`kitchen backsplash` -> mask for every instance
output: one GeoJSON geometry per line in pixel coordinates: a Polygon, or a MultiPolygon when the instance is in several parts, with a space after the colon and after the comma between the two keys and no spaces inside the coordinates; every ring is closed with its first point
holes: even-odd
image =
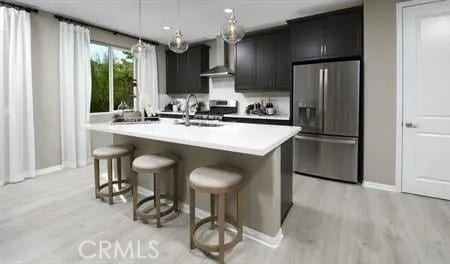
{"type": "MultiPolygon", "coordinates": [[[[276,110],[276,114],[289,115],[290,113],[290,92],[276,92],[254,93],[237,93],[234,89],[234,81],[233,77],[226,77],[224,78],[218,78],[210,79],[210,89],[209,94],[201,94],[197,95],[198,99],[206,103],[211,99],[232,100],[238,100],[238,109],[239,113],[245,113],[246,106],[255,102],[260,102],[263,98],[266,102],[268,98],[272,102],[276,110]]],[[[176,96],[176,95],[171,96],[164,94],[160,94],[160,108],[163,109],[165,105],[166,105],[174,99],[185,99],[185,95],[176,96]]]]}

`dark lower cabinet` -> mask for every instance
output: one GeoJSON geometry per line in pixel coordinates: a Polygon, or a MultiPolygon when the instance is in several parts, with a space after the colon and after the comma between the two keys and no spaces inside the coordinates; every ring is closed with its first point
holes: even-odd
{"type": "Polygon", "coordinates": [[[242,92],[259,92],[282,91],[290,91],[290,83],[291,77],[290,73],[291,63],[290,59],[289,32],[285,27],[281,29],[270,29],[263,32],[255,33],[250,33],[240,42],[236,43],[235,78],[235,90],[242,92]]]}
{"type": "Polygon", "coordinates": [[[288,21],[290,32],[292,62],[299,62],[317,60],[341,58],[354,57],[362,57],[363,33],[362,30],[363,18],[362,7],[354,7],[345,9],[332,12],[288,21]]]}
{"type": "Polygon", "coordinates": [[[281,224],[283,223],[289,212],[293,204],[293,139],[289,139],[288,141],[284,142],[281,146],[281,224]]]}
{"type": "Polygon", "coordinates": [[[209,67],[209,47],[205,45],[200,45],[189,48],[185,53],[177,54],[169,50],[166,53],[166,93],[169,94],[202,93],[209,93],[209,79],[200,77],[200,73],[207,70],[209,67]]]}
{"type": "Polygon", "coordinates": [[[284,125],[289,126],[290,124],[290,120],[272,119],[252,118],[248,118],[230,117],[224,116],[223,121],[227,122],[246,123],[259,124],[278,125],[284,125]]]}

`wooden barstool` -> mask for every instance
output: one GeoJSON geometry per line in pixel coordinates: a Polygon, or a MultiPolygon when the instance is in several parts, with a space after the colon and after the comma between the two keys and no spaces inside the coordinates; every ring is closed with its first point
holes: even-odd
{"type": "Polygon", "coordinates": [[[218,252],[219,262],[224,264],[224,257],[225,251],[234,248],[238,242],[242,241],[243,232],[242,223],[242,199],[240,191],[242,185],[243,173],[240,169],[232,166],[218,165],[198,168],[192,171],[189,177],[190,191],[190,245],[191,249],[197,248],[206,253],[218,252]],[[225,206],[226,195],[233,192],[237,193],[237,220],[227,219],[227,223],[231,224],[236,229],[237,233],[233,240],[225,244],[224,241],[225,231],[225,216],[226,204],[225,206]],[[218,221],[218,226],[219,238],[218,245],[206,245],[199,242],[195,237],[196,232],[203,224],[211,223],[211,229],[215,228],[214,221],[218,221]],[[202,219],[197,223],[195,223],[195,192],[210,193],[210,202],[211,216],[202,219]],[[218,211],[216,216],[215,200],[218,195],[218,211]]]}
{"type": "Polygon", "coordinates": [[[156,226],[161,228],[160,218],[174,212],[178,212],[178,158],[172,154],[164,154],[152,155],[146,154],[148,155],[143,155],[135,159],[132,164],[134,172],[132,183],[133,189],[133,220],[137,220],[137,218],[144,220],[156,219],[156,226]],[[138,201],[138,194],[137,190],[138,184],[138,173],[153,173],[154,195],[150,196],[138,201]],[[161,194],[161,185],[159,172],[166,171],[169,170],[173,170],[173,194],[171,198],[168,194],[161,194]],[[154,204],[155,213],[146,212],[139,210],[143,205],[152,200],[154,204]],[[173,205],[168,209],[161,212],[161,198],[173,201],[173,205]]]}
{"type": "Polygon", "coordinates": [[[130,164],[132,159],[134,151],[134,146],[116,145],[112,145],[110,146],[104,146],[97,148],[93,151],[94,162],[95,186],[95,197],[102,199],[106,197],[109,199],[109,204],[113,204],[113,197],[119,195],[123,194],[132,190],[131,182],[127,179],[122,179],[122,168],[121,159],[124,157],[130,156],[130,164]],[[100,172],[99,163],[102,159],[107,161],[107,170],[108,178],[108,182],[100,185],[100,172]],[[113,159],[116,159],[117,163],[117,180],[113,180],[113,159]],[[113,189],[113,185],[117,185],[118,191],[114,192],[113,189]],[[106,187],[108,187],[108,192],[102,192],[100,191],[106,187]],[[121,188],[123,183],[129,185],[125,188],[121,188]]]}

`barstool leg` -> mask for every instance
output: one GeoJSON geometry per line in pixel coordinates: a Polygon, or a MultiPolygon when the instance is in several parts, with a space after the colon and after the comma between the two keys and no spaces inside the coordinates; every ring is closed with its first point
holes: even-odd
{"type": "Polygon", "coordinates": [[[155,209],[156,207],[156,188],[157,184],[156,183],[156,173],[153,173],[153,187],[155,199],[153,201],[155,209]]]}
{"type": "Polygon", "coordinates": [[[112,205],[113,203],[113,188],[112,180],[113,182],[112,175],[113,175],[112,168],[112,159],[108,159],[107,161],[108,179],[108,188],[109,204],[112,205]]]}
{"type": "Polygon", "coordinates": [[[121,162],[121,158],[117,158],[116,160],[117,166],[117,175],[118,185],[118,189],[121,190],[122,188],[122,173],[121,162]]]}
{"type": "MultiPolygon", "coordinates": [[[[134,159],[134,152],[132,152],[129,157],[130,161],[129,159],[129,164],[130,166],[128,170],[126,171],[128,171],[127,176],[131,181],[131,183],[133,179],[132,179],[134,171],[133,170],[132,164],[134,159]]],[[[134,191],[134,190],[132,187],[132,195],[134,191]]]]}
{"type": "Polygon", "coordinates": [[[178,188],[179,190],[178,183],[178,165],[176,164],[173,170],[174,177],[173,190],[174,193],[173,194],[174,199],[173,204],[174,202],[174,208],[175,212],[179,212],[178,201],[178,188]]]}
{"type": "Polygon", "coordinates": [[[138,196],[137,187],[138,189],[138,176],[136,172],[132,171],[131,175],[132,185],[133,203],[133,221],[136,221],[137,219],[136,212],[137,208],[138,196]]]}
{"type": "Polygon", "coordinates": [[[225,194],[219,194],[218,214],[218,218],[219,238],[219,262],[220,264],[224,264],[224,256],[225,252],[224,241],[225,218],[225,194]]]}
{"type": "Polygon", "coordinates": [[[161,227],[160,220],[160,177],[156,176],[156,172],[155,174],[155,192],[156,210],[156,217],[157,221],[156,225],[158,228],[161,227]]]}
{"type": "Polygon", "coordinates": [[[215,223],[214,216],[216,215],[215,200],[215,194],[210,194],[210,211],[212,218],[210,228],[211,230],[215,229],[215,223]]]}
{"type": "Polygon", "coordinates": [[[195,228],[195,191],[193,188],[189,187],[190,193],[189,202],[190,200],[190,248],[193,249],[195,248],[194,241],[193,243],[193,239],[195,228]]]}
{"type": "Polygon", "coordinates": [[[100,178],[99,165],[99,161],[98,159],[94,159],[94,173],[95,181],[94,186],[95,184],[95,198],[98,199],[99,197],[98,195],[100,183],[100,178]]]}
{"type": "Polygon", "coordinates": [[[243,192],[239,191],[237,193],[237,221],[238,231],[239,241],[242,241],[243,239],[243,221],[242,223],[243,217],[243,204],[242,193],[243,192]]]}

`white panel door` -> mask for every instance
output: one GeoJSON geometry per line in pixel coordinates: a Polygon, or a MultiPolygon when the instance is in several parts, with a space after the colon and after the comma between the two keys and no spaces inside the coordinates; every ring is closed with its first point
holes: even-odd
{"type": "Polygon", "coordinates": [[[450,1],[444,1],[403,8],[403,160],[402,191],[417,194],[446,199],[450,199],[450,1]]]}

